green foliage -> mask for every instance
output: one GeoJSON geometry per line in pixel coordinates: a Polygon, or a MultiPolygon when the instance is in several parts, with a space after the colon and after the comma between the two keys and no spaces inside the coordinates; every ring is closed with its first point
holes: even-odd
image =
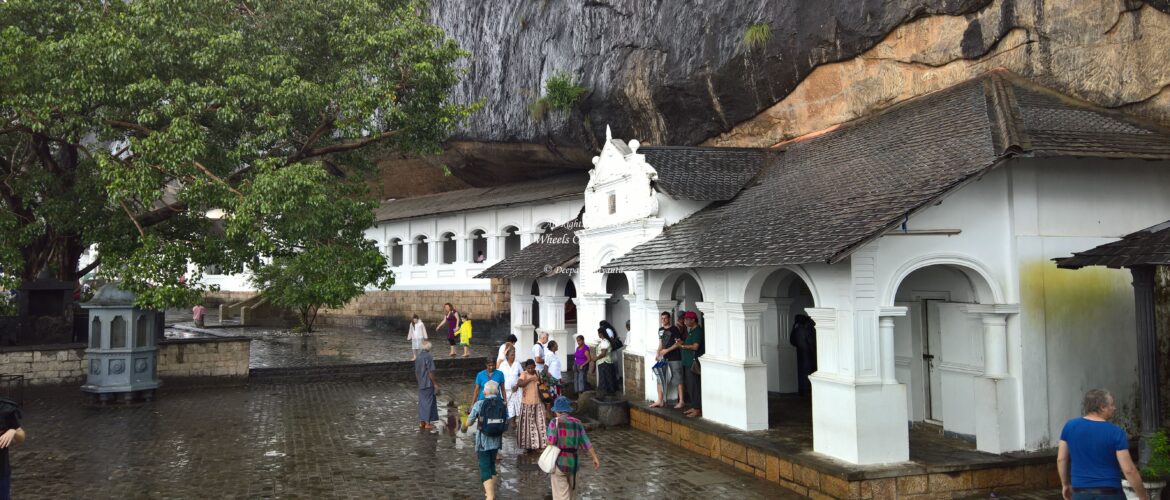
{"type": "Polygon", "coordinates": [[[1147,480],[1164,480],[1170,477],[1170,438],[1168,438],[1166,431],[1159,431],[1151,435],[1148,443],[1150,447],[1150,455],[1148,463],[1141,470],[1141,476],[1147,480]]]}
{"type": "MultiPolygon", "coordinates": [[[[228,0],[174,1],[0,0],[0,179],[0,289],[11,289],[48,266],[65,280],[79,277],[78,256],[96,244],[103,272],[138,294],[140,307],[188,306],[205,289],[198,275],[179,280],[189,267],[215,265],[230,273],[276,266],[314,276],[306,266],[315,261],[333,273],[346,268],[333,258],[357,261],[356,279],[378,278],[368,242],[355,227],[366,195],[348,184],[366,174],[379,154],[438,152],[450,131],[478,106],[451,104],[449,91],[462,75],[455,63],[467,54],[428,21],[423,0],[246,1],[228,0]],[[302,181],[313,177],[323,192],[304,191],[302,181]],[[293,200],[278,199],[280,193],[309,196],[293,200]],[[223,212],[221,221],[207,218],[209,211],[223,212]]],[[[321,304],[334,304],[343,293],[333,292],[321,304]]]]}
{"type": "Polygon", "coordinates": [[[749,49],[762,48],[766,46],[771,37],[771,32],[769,24],[765,22],[761,22],[750,25],[745,31],[743,39],[743,45],[749,49]]]}
{"type": "Polygon", "coordinates": [[[550,77],[546,82],[545,87],[545,95],[540,99],[546,102],[547,106],[552,109],[563,110],[571,109],[581,96],[586,90],[585,88],[576,84],[571,74],[567,72],[558,72],[550,77]]]}
{"type": "Polygon", "coordinates": [[[272,304],[298,309],[303,328],[311,332],[319,307],[341,308],[352,298],[362,293],[368,284],[385,290],[393,284],[393,276],[375,242],[364,237],[364,231],[374,225],[373,202],[361,200],[362,184],[330,181],[327,173],[311,165],[295,165],[280,170],[273,176],[253,185],[254,190],[227,225],[227,238],[257,238],[256,244],[265,258],[253,264],[252,282],[272,304]],[[262,229],[258,232],[251,230],[257,225],[262,229]]]}

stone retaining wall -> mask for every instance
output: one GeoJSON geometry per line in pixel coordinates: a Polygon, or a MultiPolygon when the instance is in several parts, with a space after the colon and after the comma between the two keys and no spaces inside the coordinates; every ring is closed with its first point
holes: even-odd
{"type": "MultiPolygon", "coordinates": [[[[161,380],[203,378],[223,380],[247,378],[250,352],[250,339],[235,337],[210,339],[180,339],[163,341],[159,346],[158,371],[161,380]]],[[[58,385],[82,385],[86,377],[84,366],[86,344],[64,344],[49,346],[25,346],[0,349],[0,375],[23,375],[28,386],[58,385]]]]}
{"type": "Polygon", "coordinates": [[[719,460],[740,470],[814,499],[918,499],[963,498],[1022,490],[1060,488],[1060,482],[1051,459],[1022,459],[1018,465],[950,470],[940,468],[936,471],[926,466],[876,471],[863,467],[851,469],[837,465],[833,471],[819,468],[801,455],[784,454],[752,445],[712,430],[669,419],[640,407],[631,405],[631,426],[703,456],[719,460]]]}

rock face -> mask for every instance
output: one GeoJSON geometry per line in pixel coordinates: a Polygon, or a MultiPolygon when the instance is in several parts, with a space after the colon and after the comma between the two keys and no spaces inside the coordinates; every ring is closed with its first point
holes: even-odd
{"type": "Polygon", "coordinates": [[[486,104],[455,136],[456,151],[448,164],[462,179],[478,168],[476,185],[499,174],[520,175],[526,167],[587,168],[608,123],[616,136],[641,139],[645,144],[766,146],[861,116],[910,97],[936,90],[1000,65],[1078,97],[1170,124],[1170,43],[1170,0],[763,0],[756,2],[700,0],[494,0],[486,2],[432,0],[432,19],[473,54],[467,64],[468,74],[456,91],[457,100],[486,104]],[[576,108],[535,118],[528,112],[549,77],[559,72],[569,72],[586,91],[576,108]],[[747,46],[744,33],[755,24],[771,34],[762,46],[747,46]]]}

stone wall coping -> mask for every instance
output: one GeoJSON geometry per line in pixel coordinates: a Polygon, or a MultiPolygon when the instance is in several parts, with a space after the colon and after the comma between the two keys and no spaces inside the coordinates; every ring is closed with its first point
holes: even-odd
{"type": "Polygon", "coordinates": [[[181,338],[160,340],[158,343],[159,346],[171,345],[192,344],[214,343],[237,342],[251,342],[252,338],[245,336],[218,336],[207,338],[181,338]]]}
{"type": "Polygon", "coordinates": [[[811,449],[798,448],[767,440],[763,433],[742,431],[732,427],[706,420],[685,418],[682,414],[669,409],[648,408],[648,401],[631,402],[631,409],[736,443],[764,454],[769,455],[831,475],[847,481],[856,481],[891,478],[903,476],[953,472],[1030,465],[1051,465],[1055,460],[1055,450],[999,455],[971,451],[972,456],[980,455],[978,461],[960,464],[926,464],[914,461],[879,465],[854,465],[813,453],[811,449]]]}
{"type": "Polygon", "coordinates": [[[0,353],[19,352],[50,351],[61,351],[81,349],[85,349],[88,344],[84,343],[69,343],[65,344],[50,344],[38,345],[16,346],[6,346],[0,347],[0,353]]]}

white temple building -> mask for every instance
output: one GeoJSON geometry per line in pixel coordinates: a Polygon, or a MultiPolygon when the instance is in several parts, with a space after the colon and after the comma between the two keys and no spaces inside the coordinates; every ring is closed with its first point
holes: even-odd
{"type": "Polygon", "coordinates": [[[818,370],[812,375],[813,447],[816,452],[854,464],[898,463],[909,458],[908,422],[926,422],[974,442],[978,450],[995,453],[1053,447],[1065,420],[1079,414],[1080,397],[1089,387],[1111,388],[1124,419],[1135,400],[1134,306],[1129,272],[1106,269],[1060,271],[1052,261],[1170,218],[1170,131],[1050,91],[997,71],[951,88],[896,105],[885,112],[765,151],[710,148],[648,148],[608,137],[590,173],[582,215],[554,229],[549,242],[536,242],[478,276],[512,279],[512,329],[525,343],[536,329],[549,331],[563,346],[572,346],[563,304],[574,301],[578,326],[588,339],[601,318],[620,326],[628,316],[632,326],[625,356],[627,396],[655,399],[652,366],[660,311],[700,311],[706,336],[703,376],[704,418],[742,431],[767,429],[769,393],[796,392],[795,353],[786,340],[794,315],[804,313],[816,321],[818,370]]]}

